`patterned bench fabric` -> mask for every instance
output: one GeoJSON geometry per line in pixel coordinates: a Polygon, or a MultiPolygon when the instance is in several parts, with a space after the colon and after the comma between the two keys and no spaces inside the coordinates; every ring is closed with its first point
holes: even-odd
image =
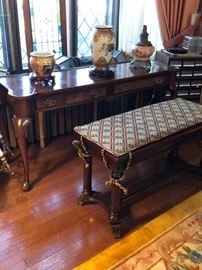
{"type": "Polygon", "coordinates": [[[125,154],[149,143],[154,142],[180,131],[197,124],[202,123],[202,105],[179,98],[178,99],[163,102],[139,108],[131,111],[106,118],[85,125],[79,126],[74,128],[75,132],[98,145],[115,156],[120,156],[125,154]]]}

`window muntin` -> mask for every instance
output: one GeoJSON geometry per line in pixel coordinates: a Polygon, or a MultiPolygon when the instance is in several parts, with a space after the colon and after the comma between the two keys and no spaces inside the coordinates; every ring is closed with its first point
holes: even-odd
{"type": "Polygon", "coordinates": [[[51,0],[51,5],[49,0],[38,1],[34,0],[30,0],[30,12],[32,32],[33,46],[33,51],[42,51],[55,52],[56,56],[60,56],[62,53],[62,44],[61,32],[60,9],[60,0],[51,0]]]}
{"type": "Polygon", "coordinates": [[[112,18],[112,0],[101,0],[103,1],[97,0],[78,0],[77,9],[77,20],[78,18],[77,25],[77,56],[81,57],[83,56],[87,56],[91,55],[91,43],[92,37],[94,30],[95,25],[104,24],[111,24],[112,18]]]}

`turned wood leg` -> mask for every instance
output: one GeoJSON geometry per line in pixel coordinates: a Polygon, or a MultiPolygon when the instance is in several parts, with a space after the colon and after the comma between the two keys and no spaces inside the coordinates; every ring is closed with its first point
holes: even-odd
{"type": "Polygon", "coordinates": [[[44,112],[39,112],[37,113],[38,117],[38,121],[39,133],[40,147],[41,149],[45,148],[45,144],[44,133],[44,112]]]}
{"type": "Polygon", "coordinates": [[[121,236],[121,228],[120,209],[120,199],[122,190],[122,186],[120,185],[120,181],[123,177],[123,173],[122,172],[118,172],[112,171],[111,176],[111,180],[109,181],[112,181],[110,185],[111,185],[111,193],[110,212],[109,218],[110,220],[110,224],[112,225],[112,229],[114,238],[120,238],[121,236]]]}
{"type": "Polygon", "coordinates": [[[98,110],[98,102],[96,99],[93,103],[93,121],[96,121],[97,120],[98,112],[97,114],[98,110]]]}
{"type": "Polygon", "coordinates": [[[29,167],[27,150],[26,143],[26,139],[25,137],[27,129],[27,125],[31,122],[30,121],[29,119],[25,119],[19,118],[14,115],[12,120],[13,120],[14,127],[16,136],[17,138],[18,144],[21,154],[23,162],[24,170],[24,178],[22,186],[22,190],[25,191],[29,191],[31,187],[30,188],[29,177],[29,167]]]}
{"type": "Polygon", "coordinates": [[[87,203],[93,201],[92,196],[91,198],[92,192],[92,155],[89,154],[84,146],[81,141],[77,140],[74,140],[72,143],[76,148],[78,150],[78,154],[81,159],[83,163],[83,190],[80,195],[78,200],[79,204],[82,204],[87,203]]]}
{"type": "Polygon", "coordinates": [[[86,196],[90,196],[92,192],[92,157],[91,155],[88,155],[85,157],[85,161],[83,161],[83,189],[82,194],[86,196]]]}

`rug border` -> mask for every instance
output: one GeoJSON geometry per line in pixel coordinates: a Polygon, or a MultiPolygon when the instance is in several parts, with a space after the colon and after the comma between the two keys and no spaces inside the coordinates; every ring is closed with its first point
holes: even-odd
{"type": "Polygon", "coordinates": [[[73,269],[76,270],[81,270],[94,269],[96,264],[96,270],[100,270],[107,269],[112,267],[125,257],[131,256],[129,255],[135,252],[147,245],[157,237],[161,234],[165,232],[171,227],[177,224],[179,221],[198,209],[202,204],[202,189],[200,191],[171,208],[164,213],[147,223],[140,228],[125,237],[121,239],[116,243],[102,251],[87,261],[78,266],[73,269]],[[116,254],[112,251],[116,248],[116,254]],[[156,227],[156,222],[158,222],[158,227],[156,227]],[[133,240],[136,239],[136,242],[133,240]]]}

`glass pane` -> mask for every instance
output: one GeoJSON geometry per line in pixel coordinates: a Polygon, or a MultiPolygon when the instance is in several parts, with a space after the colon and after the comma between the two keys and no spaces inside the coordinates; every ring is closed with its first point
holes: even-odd
{"type": "Polygon", "coordinates": [[[0,69],[3,70],[7,70],[9,67],[8,63],[8,59],[7,54],[8,54],[7,49],[6,32],[5,23],[5,19],[8,17],[3,8],[3,5],[2,0],[0,0],[0,15],[1,13],[0,20],[0,69]]]}
{"type": "Polygon", "coordinates": [[[60,5],[59,0],[51,0],[51,5],[49,0],[38,1],[34,0],[30,0],[30,12],[32,28],[33,50],[55,52],[56,58],[60,56],[62,53],[61,29],[60,12],[60,5]]]}
{"type": "Polygon", "coordinates": [[[78,45],[77,50],[77,54],[79,57],[86,56],[90,56],[91,52],[90,47],[91,46],[92,34],[93,34],[95,25],[102,24],[111,24],[111,15],[108,18],[108,14],[112,14],[111,10],[112,4],[112,0],[78,0],[78,20],[77,39],[78,45]]]}
{"type": "Polygon", "coordinates": [[[23,7],[23,0],[17,0],[18,10],[19,29],[20,31],[20,43],[21,49],[22,65],[23,69],[29,68],[28,67],[28,58],[26,45],[25,32],[24,22],[23,7]]]}
{"type": "MultiPolygon", "coordinates": [[[[2,30],[3,26],[1,22],[0,27],[0,69],[1,69],[5,68],[4,57],[4,52],[5,54],[3,43],[3,28],[2,30]]],[[[0,19],[2,20],[2,15],[0,19]]]]}

